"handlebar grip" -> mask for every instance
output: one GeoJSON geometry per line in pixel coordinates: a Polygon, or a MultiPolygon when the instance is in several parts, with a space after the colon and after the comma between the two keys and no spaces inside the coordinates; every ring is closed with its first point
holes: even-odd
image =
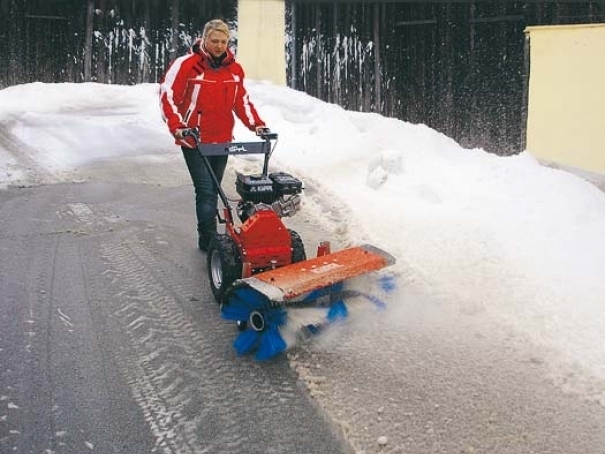
{"type": "Polygon", "coordinates": [[[183,138],[189,137],[193,138],[196,144],[199,143],[199,130],[196,128],[186,128],[182,130],[182,134],[183,138]]]}
{"type": "Polygon", "coordinates": [[[265,127],[261,127],[256,130],[256,135],[265,140],[274,140],[278,137],[277,133],[272,133],[269,128],[265,127]]]}
{"type": "Polygon", "coordinates": [[[187,129],[183,129],[182,133],[183,137],[188,137],[190,136],[197,137],[197,130],[194,128],[185,128],[187,129]]]}

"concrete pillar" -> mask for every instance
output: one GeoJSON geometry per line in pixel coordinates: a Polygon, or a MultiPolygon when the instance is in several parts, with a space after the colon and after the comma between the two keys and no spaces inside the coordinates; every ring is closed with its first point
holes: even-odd
{"type": "Polygon", "coordinates": [[[605,176],[605,24],[583,24],[579,25],[533,26],[526,29],[530,37],[530,66],[527,135],[527,150],[543,161],[605,176]]]}
{"type": "Polygon", "coordinates": [[[285,0],[238,0],[237,61],[243,66],[247,79],[267,80],[279,85],[286,85],[285,13],[285,0]]]}

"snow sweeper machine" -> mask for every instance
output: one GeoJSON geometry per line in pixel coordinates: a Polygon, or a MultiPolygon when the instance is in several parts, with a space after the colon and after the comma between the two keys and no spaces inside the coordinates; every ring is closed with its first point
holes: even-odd
{"type": "MultiPolygon", "coordinates": [[[[217,208],[218,222],[224,225],[224,233],[218,233],[210,240],[207,250],[207,265],[209,282],[215,299],[220,304],[222,317],[237,323],[240,332],[233,345],[239,354],[255,353],[258,360],[268,359],[287,349],[287,344],[280,331],[288,322],[288,309],[314,307],[324,310],[326,323],[347,316],[346,298],[363,296],[376,304],[382,304],[370,295],[345,289],[344,283],[351,278],[379,270],[394,263],[395,259],[385,251],[367,244],[332,252],[329,240],[318,243],[316,258],[307,258],[303,241],[298,233],[285,225],[283,219],[294,215],[301,207],[302,181],[285,172],[269,172],[269,161],[277,143],[278,135],[265,128],[258,132],[259,141],[204,144],[200,143],[198,129],[186,129],[184,135],[192,137],[218,191],[223,211],[217,208]],[[213,171],[208,160],[208,156],[264,154],[262,172],[255,174],[236,173],[235,189],[239,197],[235,199],[228,197],[213,171]]],[[[308,329],[313,333],[314,325],[308,325],[308,329]]]]}

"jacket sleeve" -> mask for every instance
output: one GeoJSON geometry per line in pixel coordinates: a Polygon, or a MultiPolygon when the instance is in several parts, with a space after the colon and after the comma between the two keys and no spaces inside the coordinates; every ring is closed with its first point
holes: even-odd
{"type": "Polygon", "coordinates": [[[173,61],[166,72],[160,83],[160,107],[163,120],[166,122],[171,134],[174,134],[177,129],[186,127],[182,116],[178,108],[183,102],[187,86],[187,72],[184,64],[187,56],[183,56],[173,61]]]}
{"type": "Polygon", "coordinates": [[[233,109],[238,118],[239,118],[248,129],[254,131],[256,127],[266,126],[265,124],[258,114],[253,104],[250,100],[247,92],[244,86],[244,72],[240,65],[237,62],[233,72],[234,76],[238,78],[238,86],[233,109]]]}

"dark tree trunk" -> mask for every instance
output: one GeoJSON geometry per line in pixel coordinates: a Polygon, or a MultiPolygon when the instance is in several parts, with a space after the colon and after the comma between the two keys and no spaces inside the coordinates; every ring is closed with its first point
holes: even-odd
{"type": "Polygon", "coordinates": [[[92,48],[93,28],[94,0],[87,0],[86,19],[85,39],[84,52],[84,82],[91,82],[92,66],[92,48]]]}
{"type": "Polygon", "coordinates": [[[171,30],[172,34],[171,38],[171,45],[169,55],[170,60],[173,60],[177,55],[179,51],[179,41],[178,37],[179,23],[179,0],[172,0],[171,9],[171,30]]]}

